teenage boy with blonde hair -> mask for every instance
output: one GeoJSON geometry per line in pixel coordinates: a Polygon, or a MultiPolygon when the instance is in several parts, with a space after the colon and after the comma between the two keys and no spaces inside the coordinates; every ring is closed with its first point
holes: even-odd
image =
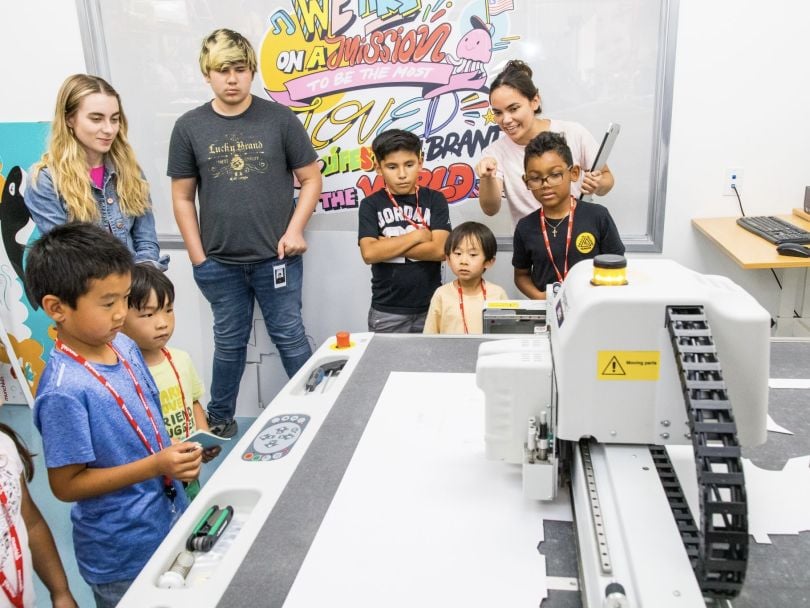
{"type": "Polygon", "coordinates": [[[281,357],[286,373],[291,377],[312,354],[301,317],[301,290],[303,279],[304,230],[321,194],[321,176],[315,152],[302,125],[289,108],[251,95],[250,88],[257,69],[256,53],[244,36],[227,29],[217,29],[204,39],[199,59],[201,72],[214,93],[214,99],[178,118],[171,137],[167,174],[171,177],[174,215],[192,262],[195,281],[213,309],[215,346],[208,416],[212,432],[229,438],[237,432],[234,416],[239,385],[246,361],[246,349],[252,326],[254,300],[258,300],[268,332],[281,357]],[[293,177],[301,184],[298,200],[294,200],[293,177]],[[199,197],[199,217],[194,203],[199,197]]]}

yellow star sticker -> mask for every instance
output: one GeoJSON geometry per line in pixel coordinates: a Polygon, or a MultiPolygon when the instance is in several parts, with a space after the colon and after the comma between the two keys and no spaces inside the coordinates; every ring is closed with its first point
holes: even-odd
{"type": "Polygon", "coordinates": [[[485,121],[485,125],[490,124],[495,124],[495,118],[494,114],[491,109],[492,108],[488,108],[487,112],[483,115],[483,117],[485,121]]]}

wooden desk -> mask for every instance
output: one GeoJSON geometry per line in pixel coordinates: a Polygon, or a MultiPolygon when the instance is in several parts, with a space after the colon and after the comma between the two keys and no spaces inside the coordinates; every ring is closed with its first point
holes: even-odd
{"type": "MultiPolygon", "coordinates": [[[[737,217],[722,217],[718,218],[697,218],[692,220],[693,225],[720,249],[744,269],[782,269],[782,287],[779,300],[779,308],[776,318],[775,336],[803,335],[810,334],[810,293],[807,282],[807,268],[810,268],[810,258],[783,256],[778,254],[775,245],[739,226],[736,222],[737,217]],[[799,315],[798,319],[794,317],[794,309],[799,315]]],[[[788,221],[803,229],[810,231],[810,221],[806,221],[795,215],[780,215],[779,217],[788,221]]]]}

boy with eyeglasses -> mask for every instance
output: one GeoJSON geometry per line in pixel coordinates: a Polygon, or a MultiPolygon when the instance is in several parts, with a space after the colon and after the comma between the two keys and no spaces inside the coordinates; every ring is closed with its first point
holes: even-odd
{"type": "Polygon", "coordinates": [[[547,284],[563,281],[570,268],[578,262],[606,253],[623,255],[625,250],[617,229],[607,209],[599,204],[578,201],[570,195],[571,183],[578,179],[582,169],[573,163],[572,155],[563,135],[552,132],[542,132],[526,146],[524,161],[524,182],[541,206],[538,210],[522,218],[516,226],[512,261],[515,284],[523,294],[532,299],[545,299],[547,284]]]}

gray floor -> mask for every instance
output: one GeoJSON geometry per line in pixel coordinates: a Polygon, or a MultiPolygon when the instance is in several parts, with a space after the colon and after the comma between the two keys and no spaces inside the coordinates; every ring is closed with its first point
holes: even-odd
{"type": "MultiPolygon", "coordinates": [[[[750,543],[749,563],[764,564],[761,568],[748,568],[742,593],[733,603],[734,608],[791,608],[810,605],[810,570],[807,565],[810,558],[810,532],[804,532],[797,535],[771,536],[772,545],[750,543]]],[[[810,454],[810,389],[771,389],[769,393],[769,412],[778,424],[792,431],[794,435],[769,433],[767,442],[761,446],[743,450],[743,455],[762,468],[770,470],[781,470],[789,459],[810,454]]],[[[772,341],[770,378],[810,379],[810,341],[772,341]]]]}
{"type": "MultiPolygon", "coordinates": [[[[773,536],[773,545],[759,545],[752,542],[750,563],[768,564],[760,568],[749,568],[743,593],[734,603],[735,608],[777,608],[810,606],[810,575],[807,564],[810,553],[810,532],[805,532],[795,536],[773,536]]],[[[40,454],[36,459],[37,472],[31,486],[32,495],[51,526],[71,583],[71,587],[80,606],[93,606],[92,595],[78,574],[73,553],[68,505],[55,500],[48,487],[39,435],[32,427],[30,413],[27,407],[17,406],[0,406],[0,420],[12,426],[26,441],[31,449],[40,454]]],[[[761,467],[773,470],[781,469],[789,458],[810,454],[810,390],[772,389],[770,393],[770,411],[776,422],[795,432],[793,436],[770,433],[766,445],[745,451],[745,456],[761,467]]],[[[810,378],[810,341],[773,341],[771,355],[771,378],[810,378]]],[[[37,581],[38,606],[50,606],[45,588],[37,581]]],[[[574,606],[578,604],[567,592],[564,597],[555,597],[554,606],[574,606]]],[[[559,542],[564,542],[565,531],[547,530],[546,535],[550,542],[559,536],[559,542]]],[[[203,482],[211,475],[216,465],[216,460],[204,469],[203,482]]],[[[239,419],[240,437],[253,420],[239,419]]],[[[540,551],[551,553],[555,548],[540,546],[540,551]]]]}

